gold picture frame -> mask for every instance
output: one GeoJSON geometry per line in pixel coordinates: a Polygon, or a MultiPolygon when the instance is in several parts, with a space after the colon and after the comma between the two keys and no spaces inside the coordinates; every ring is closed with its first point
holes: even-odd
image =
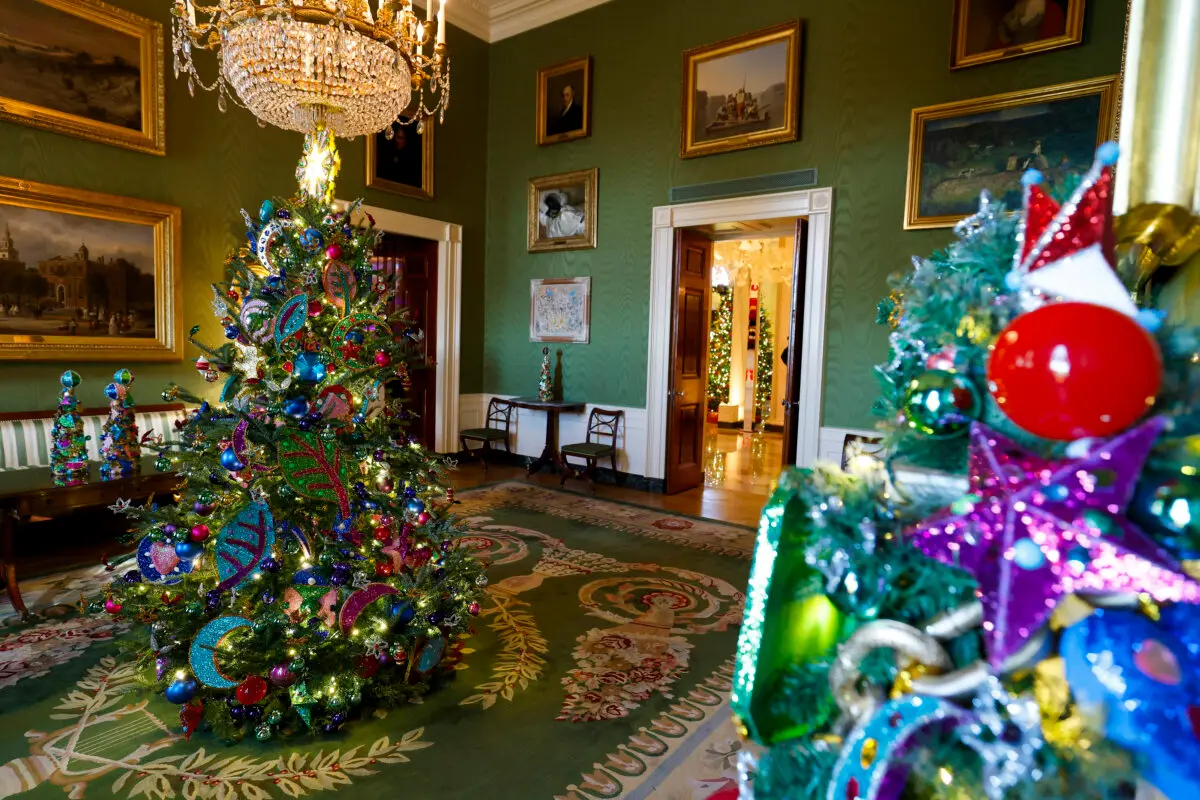
{"type": "Polygon", "coordinates": [[[167,362],[182,359],[181,209],[175,206],[0,176],[0,223],[5,231],[0,244],[0,360],[167,362]],[[152,260],[150,274],[137,260],[152,260]],[[83,241],[78,250],[65,249],[83,241]]]}
{"type": "MultiPolygon", "coordinates": [[[[1077,45],[1082,42],[1086,0],[1065,0],[1065,9],[1052,2],[1048,2],[1042,18],[1024,21],[1024,29],[1008,32],[1015,38],[1026,36],[1040,37],[989,49],[979,44],[979,40],[990,35],[996,25],[1004,24],[1004,18],[990,20],[973,16],[971,6],[976,0],[954,0],[953,15],[954,40],[951,51],[950,69],[960,69],[1024,56],[1077,45]],[[1033,26],[1052,28],[1052,32],[1030,31],[1033,26]],[[1045,18],[1049,12],[1057,16],[1052,21],[1045,18]],[[1060,34],[1057,29],[1060,23],[1063,28],[1060,34]]],[[[997,17],[999,9],[986,9],[997,17]]],[[[1022,21],[1014,21],[1012,25],[1021,25],[1022,21]]]]}
{"type": "Polygon", "coordinates": [[[681,133],[681,157],[690,158],[797,140],[799,119],[801,40],[802,22],[792,21],[689,50],[684,53],[683,118],[681,133]],[[739,58],[753,50],[779,46],[786,45],[783,55],[776,58],[767,70],[771,74],[759,82],[767,83],[765,87],[745,87],[745,68],[738,63],[739,58]],[[710,90],[726,95],[725,89],[732,89],[723,105],[718,99],[709,99],[710,90]],[[773,78],[781,79],[784,89],[779,89],[773,78]],[[726,71],[722,74],[722,61],[728,62],[726,71]],[[698,108],[700,98],[705,102],[705,109],[698,108]],[[720,136],[722,130],[730,131],[729,135],[720,136]],[[735,88],[738,79],[742,80],[742,86],[735,88]],[[701,69],[709,74],[700,75],[701,69]]]}
{"type": "Polygon", "coordinates": [[[163,25],[98,0],[20,0],[28,14],[6,20],[7,35],[18,40],[22,35],[43,37],[24,51],[15,50],[5,56],[5,68],[0,71],[0,118],[62,134],[161,156],[166,154],[163,25]],[[104,78],[103,89],[116,93],[121,79],[132,80],[129,59],[110,54],[98,62],[89,50],[80,49],[69,57],[61,54],[82,41],[89,41],[92,48],[134,49],[119,36],[106,38],[104,34],[113,32],[136,39],[140,124],[134,128],[130,117],[125,124],[99,119],[97,114],[120,119],[120,97],[110,97],[107,110],[87,93],[88,82],[104,78]],[[90,38],[77,23],[78,19],[100,27],[90,38]],[[6,92],[25,91],[26,99],[6,96],[6,92]],[[74,108],[94,114],[76,113],[65,109],[74,108]]]}
{"type": "Polygon", "coordinates": [[[950,227],[976,210],[980,190],[985,189],[1012,209],[1018,207],[1021,175],[1030,167],[1041,169],[1051,183],[1069,172],[1085,169],[1091,162],[1096,145],[1115,137],[1119,79],[1116,75],[918,108],[912,110],[904,220],[905,230],[950,227]],[[979,140],[972,140],[970,125],[986,122],[979,140]],[[995,113],[1032,105],[1024,115],[999,115],[995,113]],[[1056,114],[1057,130],[1045,125],[1045,115],[1056,114]],[[1014,141],[1025,142],[1021,150],[1001,145],[1014,141]],[[1081,133],[1094,127],[1094,137],[1081,133]],[[990,135],[996,141],[984,141],[990,135]]]}
{"type": "Polygon", "coordinates": [[[539,70],[537,78],[537,93],[535,126],[536,142],[539,146],[552,145],[591,137],[592,113],[592,59],[588,55],[559,63],[539,70]],[[552,93],[561,96],[570,88],[573,98],[569,106],[562,99],[552,106],[549,99],[552,93]],[[556,92],[551,92],[552,84],[556,92]],[[557,125],[559,129],[551,131],[557,125]]]}
{"type": "Polygon", "coordinates": [[[597,238],[598,168],[594,168],[530,179],[528,189],[527,239],[528,252],[535,253],[596,248],[597,238]]]}
{"type": "Polygon", "coordinates": [[[393,122],[393,137],[389,140],[383,131],[366,137],[366,186],[423,200],[432,200],[435,196],[435,158],[434,143],[436,126],[431,119],[422,124],[419,134],[414,124],[402,125],[393,122]],[[419,136],[419,164],[414,165],[405,158],[390,165],[381,173],[378,158],[381,148],[397,146],[399,135],[408,138],[419,136]],[[406,178],[413,183],[405,182],[406,178]]]}

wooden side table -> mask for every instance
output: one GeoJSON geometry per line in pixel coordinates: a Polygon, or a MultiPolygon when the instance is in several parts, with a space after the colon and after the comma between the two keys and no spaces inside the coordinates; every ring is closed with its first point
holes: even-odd
{"type": "Polygon", "coordinates": [[[567,466],[562,462],[558,447],[558,421],[560,412],[583,412],[587,405],[582,401],[542,400],[536,397],[519,397],[508,401],[517,407],[546,412],[546,422],[545,444],[541,455],[528,466],[528,474],[533,474],[545,466],[552,465],[556,471],[563,471],[567,466]]]}
{"type": "Polygon", "coordinates": [[[8,596],[14,608],[25,617],[29,615],[20,593],[14,545],[16,538],[31,524],[79,511],[106,509],[121,498],[141,502],[153,495],[170,495],[181,480],[174,473],[159,473],[154,468],[155,457],[142,457],[140,475],[106,482],[99,479],[99,463],[90,464],[90,482],[71,486],[55,486],[50,468],[41,468],[0,472],[0,569],[8,596]]]}

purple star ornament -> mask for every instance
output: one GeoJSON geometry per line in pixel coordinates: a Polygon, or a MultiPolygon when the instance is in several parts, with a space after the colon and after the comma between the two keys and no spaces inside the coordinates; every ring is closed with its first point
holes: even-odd
{"type": "Polygon", "coordinates": [[[984,633],[990,663],[997,668],[1042,626],[1062,597],[1072,593],[1146,593],[1158,601],[1200,603],[1200,585],[1186,574],[1179,564],[1125,517],[1138,475],[1164,423],[1157,417],[1091,449],[1084,457],[1061,461],[1047,461],[979,423],[972,425],[969,458],[970,494],[906,531],[906,536],[927,556],[970,572],[978,583],[978,594],[984,609],[984,633]]]}

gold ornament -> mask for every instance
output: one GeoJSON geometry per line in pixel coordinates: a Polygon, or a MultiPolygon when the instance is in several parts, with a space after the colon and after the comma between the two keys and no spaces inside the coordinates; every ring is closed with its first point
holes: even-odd
{"type": "Polygon", "coordinates": [[[1200,252],[1200,218],[1184,207],[1163,203],[1145,203],[1134,208],[1115,221],[1119,258],[1125,278],[1137,292],[1141,291],[1160,267],[1176,267],[1185,264],[1200,252]]]}
{"type": "Polygon", "coordinates": [[[1070,689],[1065,676],[1065,663],[1062,658],[1056,656],[1038,663],[1034,670],[1034,695],[1041,712],[1044,738],[1051,744],[1066,748],[1078,747],[1086,749],[1091,745],[1087,734],[1086,720],[1071,703],[1070,689]]]}
{"type": "Polygon", "coordinates": [[[889,301],[893,304],[888,315],[888,324],[893,329],[897,328],[903,313],[903,292],[898,288],[893,288],[889,294],[889,301]]]}
{"type": "Polygon", "coordinates": [[[968,313],[960,319],[956,332],[957,336],[977,345],[981,344],[990,338],[992,334],[989,322],[985,319],[968,313]]]}

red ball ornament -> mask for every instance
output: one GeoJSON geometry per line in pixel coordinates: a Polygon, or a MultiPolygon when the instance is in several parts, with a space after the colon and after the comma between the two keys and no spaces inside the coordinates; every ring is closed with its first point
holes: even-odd
{"type": "Polygon", "coordinates": [[[106,600],[104,608],[106,612],[115,615],[120,613],[123,607],[121,603],[115,599],[110,597],[106,600]]]}
{"type": "Polygon", "coordinates": [[[320,315],[324,307],[320,300],[309,300],[307,307],[307,312],[310,317],[316,317],[320,315]]]}
{"type": "Polygon", "coordinates": [[[258,675],[250,675],[236,688],[235,693],[237,700],[244,705],[253,705],[261,701],[266,695],[269,687],[267,681],[258,675]]]}
{"type": "Polygon", "coordinates": [[[381,665],[378,658],[367,655],[363,655],[358,661],[357,671],[358,675],[365,679],[370,679],[378,672],[381,665]]]}
{"type": "Polygon", "coordinates": [[[393,538],[393,534],[390,528],[380,526],[374,529],[373,534],[374,539],[379,542],[388,542],[393,538]]]}
{"type": "Polygon", "coordinates": [[[328,259],[333,260],[339,259],[342,254],[342,249],[340,245],[336,243],[332,243],[327,247],[326,252],[328,259]]]}
{"type": "Polygon", "coordinates": [[[1163,367],[1160,349],[1151,335],[1129,316],[1101,305],[1067,302],[1047,305],[1016,318],[999,336],[988,364],[989,388],[999,407],[1016,425],[1037,436],[1058,440],[1108,436],[1127,428],[1145,413],[1161,388],[1163,367]]]}
{"type": "Polygon", "coordinates": [[[390,576],[394,574],[394,567],[391,560],[383,560],[376,563],[375,569],[377,576],[384,577],[390,576]]]}
{"type": "Polygon", "coordinates": [[[431,516],[426,512],[420,512],[417,516],[416,520],[419,525],[425,525],[431,520],[431,516]]]}
{"type": "Polygon", "coordinates": [[[210,530],[207,525],[201,524],[197,524],[190,529],[190,538],[197,543],[205,541],[210,535],[210,530]]]}
{"type": "Polygon", "coordinates": [[[391,362],[391,356],[386,352],[380,351],[375,354],[374,360],[376,364],[381,367],[387,367],[391,362]]]}
{"type": "Polygon", "coordinates": [[[468,612],[473,616],[477,616],[480,612],[480,605],[477,601],[473,601],[468,608],[468,612]]]}

